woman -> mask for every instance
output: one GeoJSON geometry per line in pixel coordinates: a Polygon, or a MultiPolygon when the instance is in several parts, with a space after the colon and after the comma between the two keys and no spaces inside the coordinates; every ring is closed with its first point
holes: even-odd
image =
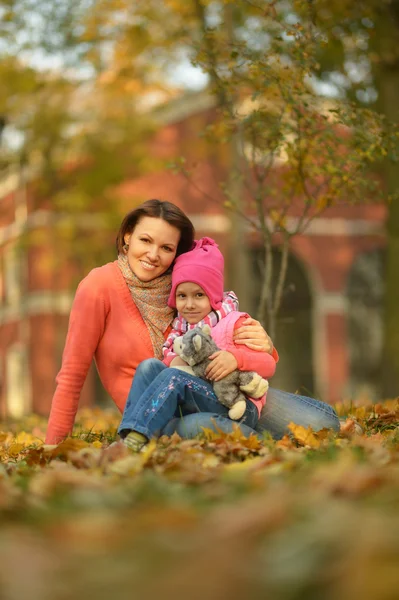
{"type": "MultiPolygon", "coordinates": [[[[157,368],[158,360],[146,360],[152,357],[161,358],[162,344],[170,329],[174,314],[167,304],[171,286],[171,271],[175,257],[192,248],[194,236],[193,225],[183,212],[173,204],[156,200],[149,200],[125,216],[117,236],[118,260],[95,269],[79,284],[71,311],[69,326],[61,368],[57,378],[57,387],[52,403],[46,439],[47,444],[58,443],[72,431],[81,391],[91,362],[94,357],[102,383],[121,412],[123,411],[136,370],[140,368],[142,384],[147,386],[157,368]]],[[[324,427],[338,427],[338,420],[333,410],[323,403],[281,392],[269,393],[267,414],[260,419],[260,428],[269,428],[273,435],[280,435],[290,421],[301,422],[297,413],[304,413],[303,418],[316,429],[324,427]],[[271,396],[272,408],[268,405],[271,396]]],[[[196,435],[203,426],[211,427],[216,425],[226,430],[231,430],[231,421],[219,415],[196,413],[171,420],[163,432],[167,434],[177,431],[184,437],[196,435]]],[[[236,334],[238,340],[253,349],[272,351],[272,344],[260,324],[251,319],[236,334]]],[[[251,428],[241,425],[245,434],[252,433],[251,428]]],[[[196,408],[189,407],[188,413],[196,408]]]]}

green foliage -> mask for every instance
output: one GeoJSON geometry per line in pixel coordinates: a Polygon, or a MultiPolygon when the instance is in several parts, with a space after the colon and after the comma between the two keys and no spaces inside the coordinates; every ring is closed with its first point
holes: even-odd
{"type": "MultiPolygon", "coordinates": [[[[285,284],[287,261],[291,238],[304,232],[312,220],[332,205],[387,199],[380,182],[384,161],[397,162],[397,127],[376,112],[353,101],[361,91],[364,96],[371,85],[372,66],[395,56],[395,50],[374,34],[379,2],[348,4],[341,0],[282,3],[266,1],[167,0],[132,3],[125,0],[89,0],[55,5],[47,1],[14,0],[3,4],[2,26],[9,40],[1,68],[8,86],[0,97],[0,113],[6,116],[5,140],[13,132],[20,137],[16,147],[9,144],[2,159],[4,165],[12,160],[33,166],[41,175],[40,197],[50,201],[62,220],[66,210],[73,216],[63,224],[63,231],[69,232],[71,220],[83,212],[99,211],[109,224],[114,224],[117,200],[114,187],[125,177],[137,175],[150,166],[142,141],[152,132],[152,124],[143,116],[142,107],[155,98],[168,99],[173,92],[171,73],[186,58],[206,74],[218,109],[217,119],[202,132],[202,139],[219,155],[227,173],[219,182],[225,209],[243,217],[256,232],[264,251],[262,286],[258,316],[273,332],[285,284]],[[316,83],[337,80],[337,72],[347,93],[335,99],[320,97],[316,83]],[[277,279],[272,274],[271,250],[276,243],[282,250],[281,270],[277,279]],[[354,65],[361,66],[357,83],[354,65]],[[28,33],[24,36],[15,36],[18,28],[28,33]],[[27,52],[33,53],[30,61],[25,59],[27,52]]],[[[193,182],[194,168],[186,155],[174,167],[193,182]]],[[[396,4],[383,1],[383,7],[395,11],[396,4]]],[[[389,199],[395,200],[396,189],[389,189],[389,199]]]]}
{"type": "MultiPolygon", "coordinates": [[[[397,43],[399,31],[399,2],[395,0],[371,0],[364,2],[347,3],[340,0],[315,0],[312,4],[315,25],[323,36],[325,42],[318,55],[320,64],[318,78],[334,84],[335,90],[343,97],[355,99],[358,103],[375,107],[394,124],[388,134],[395,136],[399,117],[397,101],[399,90],[399,52],[397,43]]],[[[399,182],[399,170],[394,162],[397,156],[396,149],[386,148],[385,160],[379,170],[387,201],[387,255],[385,279],[385,300],[384,313],[385,321],[383,362],[384,366],[383,383],[386,394],[396,394],[399,375],[399,312],[396,300],[398,291],[396,275],[399,269],[399,202],[398,198],[399,182]]]]}
{"type": "MultiPolygon", "coordinates": [[[[203,135],[213,147],[230,156],[226,176],[220,183],[226,209],[240,214],[257,232],[264,250],[263,282],[258,315],[274,335],[276,319],[285,283],[287,259],[291,237],[305,232],[311,220],[333,205],[382,200],[385,194],[378,177],[382,162],[387,158],[396,163],[398,156],[398,128],[379,114],[348,99],[333,100],[320,97],[314,84],[321,72],[320,58],[329,40],[325,31],[319,27],[316,12],[322,3],[286,3],[238,1],[234,3],[206,2],[198,0],[183,3],[178,1],[164,3],[170,22],[176,27],[173,39],[176,48],[185,48],[193,64],[206,72],[219,109],[218,120],[208,126],[203,135]],[[283,258],[275,289],[271,284],[273,279],[271,253],[273,244],[281,245],[283,258]]],[[[152,43],[161,51],[169,51],[171,46],[165,42],[170,30],[159,32],[154,23],[159,23],[153,11],[146,16],[157,33],[152,43]]],[[[190,181],[194,181],[195,169],[187,162],[175,165],[190,181]]],[[[348,24],[344,21],[342,32],[348,24]]]]}
{"type": "Polygon", "coordinates": [[[4,122],[0,159],[1,174],[12,172],[23,173],[33,197],[32,209],[52,210],[52,230],[46,238],[54,237],[53,251],[59,261],[71,260],[83,266],[84,271],[100,260],[114,257],[110,232],[114,232],[122,214],[116,186],[127,178],[139,175],[150,166],[145,151],[145,142],[153,131],[151,122],[138,107],[138,99],[146,91],[145,82],[128,72],[123,79],[114,74],[111,63],[112,51],[105,60],[107,37],[90,36],[89,31],[93,26],[95,2],[60,2],[17,0],[3,3],[0,9],[0,24],[4,41],[0,49],[0,78],[2,82],[0,93],[0,114],[4,122]],[[104,59],[101,64],[94,64],[93,51],[96,47],[104,59]]]}

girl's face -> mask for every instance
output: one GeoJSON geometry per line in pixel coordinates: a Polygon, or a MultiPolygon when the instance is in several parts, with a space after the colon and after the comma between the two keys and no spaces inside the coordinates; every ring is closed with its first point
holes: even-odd
{"type": "Polygon", "coordinates": [[[178,285],[176,289],[176,307],[180,315],[190,324],[196,324],[212,311],[212,308],[208,297],[199,285],[191,282],[185,282],[178,285]]]}
{"type": "Polygon", "coordinates": [[[129,264],[134,274],[143,282],[150,281],[165,273],[171,265],[176,255],[177,247],[180,240],[180,233],[179,229],[171,225],[163,219],[144,216],[140,219],[131,233],[127,233],[124,237],[124,241],[129,247],[127,253],[129,264]]]}

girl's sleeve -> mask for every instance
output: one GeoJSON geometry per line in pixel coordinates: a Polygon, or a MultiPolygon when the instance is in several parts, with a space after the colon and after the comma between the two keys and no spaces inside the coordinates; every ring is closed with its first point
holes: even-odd
{"type": "MultiPolygon", "coordinates": [[[[268,378],[274,375],[279,357],[276,349],[274,347],[272,354],[265,352],[257,351],[250,349],[244,345],[239,344],[235,344],[235,350],[231,351],[237,361],[239,370],[246,371],[254,371],[264,378],[268,378]]],[[[242,324],[246,317],[240,317],[235,324],[234,329],[238,329],[242,324]]]]}
{"type": "Polygon", "coordinates": [[[172,329],[165,341],[162,348],[163,358],[163,363],[169,367],[172,361],[177,355],[173,350],[173,343],[175,339],[181,335],[177,330],[172,329]]]}
{"type": "Polygon", "coordinates": [[[56,379],[57,387],[52,402],[47,431],[46,444],[55,444],[61,441],[72,431],[78,406],[81,391],[96,350],[104,331],[107,312],[104,294],[90,274],[79,284],[71,311],[67,336],[62,359],[62,365],[56,379]]]}
{"type": "Polygon", "coordinates": [[[237,311],[239,310],[239,301],[237,296],[234,291],[227,291],[229,292],[224,292],[223,299],[223,304],[230,306],[232,310],[237,311]]]}
{"type": "Polygon", "coordinates": [[[222,305],[220,309],[214,312],[218,313],[219,318],[223,318],[231,312],[239,310],[239,301],[237,295],[232,291],[227,291],[229,292],[224,292],[222,305]]]}

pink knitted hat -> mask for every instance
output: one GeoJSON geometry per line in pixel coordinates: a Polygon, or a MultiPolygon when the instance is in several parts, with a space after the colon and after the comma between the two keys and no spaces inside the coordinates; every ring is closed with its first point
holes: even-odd
{"type": "Polygon", "coordinates": [[[186,282],[191,282],[200,286],[209,298],[212,308],[216,310],[221,307],[223,298],[224,280],[224,259],[215,241],[207,237],[205,237],[195,242],[194,248],[190,251],[183,254],[178,257],[175,262],[172,273],[172,287],[168,302],[168,306],[176,308],[176,289],[179,284],[186,282]]]}

